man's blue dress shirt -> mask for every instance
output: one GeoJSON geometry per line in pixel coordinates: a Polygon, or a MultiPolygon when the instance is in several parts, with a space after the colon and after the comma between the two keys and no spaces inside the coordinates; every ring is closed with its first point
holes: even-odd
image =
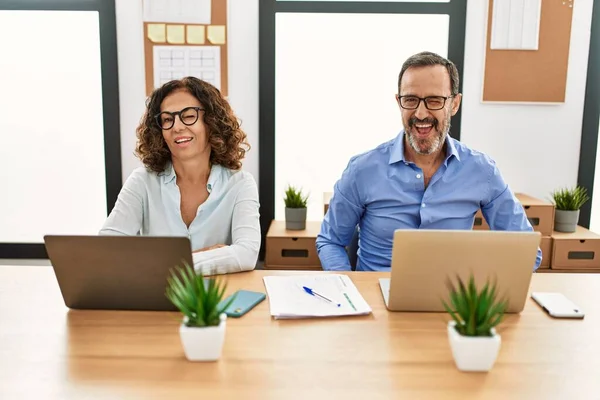
{"type": "MultiPolygon", "coordinates": [[[[491,229],[513,231],[533,231],[522,206],[503,179],[494,161],[484,154],[468,148],[462,143],[448,136],[446,140],[446,158],[425,189],[423,171],[415,164],[404,159],[404,132],[401,132],[396,138],[351,159],[340,180],[335,184],[333,196],[316,242],[320,260],[324,270],[350,270],[351,268],[345,248],[350,242],[358,223],[360,230],[360,242],[356,270],[369,271],[390,271],[393,237],[395,229],[472,229],[475,214],[480,208],[491,229]]],[[[534,269],[539,267],[542,255],[539,248],[534,269]]]]}

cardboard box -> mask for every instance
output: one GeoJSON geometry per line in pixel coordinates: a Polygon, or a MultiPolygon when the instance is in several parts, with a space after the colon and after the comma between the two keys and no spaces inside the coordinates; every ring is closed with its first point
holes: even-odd
{"type": "Polygon", "coordinates": [[[552,235],[554,224],[554,211],[555,207],[552,203],[535,198],[522,193],[516,193],[515,195],[524,207],[526,215],[534,230],[541,232],[543,236],[548,236],[552,235]]]}
{"type": "MultiPolygon", "coordinates": [[[[515,193],[515,196],[523,206],[526,215],[534,230],[541,232],[543,236],[551,236],[554,224],[554,206],[552,203],[541,200],[522,193],[515,193]]],[[[478,230],[489,230],[490,228],[482,214],[481,210],[478,210],[475,216],[473,229],[478,230]]]]}
{"type": "Polygon", "coordinates": [[[264,269],[304,269],[322,270],[321,264],[316,251],[316,238],[320,230],[321,225],[321,221],[306,221],[306,230],[287,230],[285,227],[285,221],[277,221],[273,220],[266,235],[266,252],[264,269]]]}
{"type": "Polygon", "coordinates": [[[592,232],[582,227],[578,226],[576,232],[572,233],[553,232],[552,236],[553,242],[553,253],[551,263],[551,269],[567,270],[570,269],[600,270],[600,235],[592,232]]]}
{"type": "Polygon", "coordinates": [[[538,269],[549,269],[550,267],[552,256],[552,246],[553,242],[552,237],[548,236],[544,236],[541,240],[540,247],[542,254],[542,260],[540,265],[538,269]]]}

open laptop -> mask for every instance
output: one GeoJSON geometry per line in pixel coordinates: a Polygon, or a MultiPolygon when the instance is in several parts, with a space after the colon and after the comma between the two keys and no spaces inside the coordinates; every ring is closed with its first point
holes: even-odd
{"type": "Polygon", "coordinates": [[[44,239],[47,252],[52,265],[66,306],[73,309],[138,310],[171,311],[177,310],[165,296],[165,291],[170,270],[176,266],[182,266],[184,261],[192,265],[191,243],[187,237],[112,236],[74,236],[46,235],[44,239]]]}
{"type": "Polygon", "coordinates": [[[395,230],[391,266],[391,278],[380,279],[380,287],[388,310],[397,311],[444,312],[442,299],[448,302],[448,277],[456,286],[456,276],[460,276],[463,281],[467,281],[472,273],[479,288],[488,280],[497,283],[498,296],[508,298],[508,313],[517,313],[523,311],[541,238],[540,232],[526,232],[467,230],[395,230]]]}

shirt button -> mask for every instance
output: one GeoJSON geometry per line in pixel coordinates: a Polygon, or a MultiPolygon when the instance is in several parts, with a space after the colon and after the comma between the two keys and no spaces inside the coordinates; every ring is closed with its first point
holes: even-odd
{"type": "Polygon", "coordinates": [[[424,208],[426,207],[426,204],[424,203],[423,202],[421,206],[424,208]]]}
{"type": "Polygon", "coordinates": [[[421,174],[417,174],[416,177],[418,179],[422,178],[421,177],[421,174]]]}

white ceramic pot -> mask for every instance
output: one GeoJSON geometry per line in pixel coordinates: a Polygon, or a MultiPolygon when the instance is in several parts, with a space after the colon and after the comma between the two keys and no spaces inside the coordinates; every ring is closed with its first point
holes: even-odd
{"type": "Polygon", "coordinates": [[[226,323],[227,315],[224,313],[220,315],[220,322],[218,326],[206,327],[188,327],[183,322],[180,326],[180,336],[182,344],[186,357],[190,361],[214,361],[220,358],[225,338],[226,323]]]}
{"type": "Polygon", "coordinates": [[[493,366],[497,358],[500,348],[501,342],[501,338],[492,327],[492,337],[469,337],[460,335],[455,328],[455,321],[450,321],[447,328],[450,345],[457,368],[462,371],[489,371],[493,366]]]}

